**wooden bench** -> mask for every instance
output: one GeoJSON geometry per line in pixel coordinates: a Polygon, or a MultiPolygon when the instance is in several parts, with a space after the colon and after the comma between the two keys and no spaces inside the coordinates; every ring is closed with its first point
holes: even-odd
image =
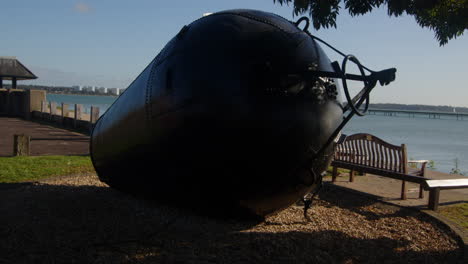
{"type": "Polygon", "coordinates": [[[401,195],[401,199],[406,199],[406,181],[420,184],[419,197],[423,199],[423,189],[426,185],[425,173],[427,161],[412,161],[413,164],[420,164],[419,168],[413,168],[408,165],[406,146],[403,144],[400,146],[390,144],[372,135],[363,133],[348,136],[343,142],[337,144],[336,149],[332,163],[333,169],[332,182],[336,181],[338,167],[350,170],[350,182],[354,182],[354,174],[356,170],[363,173],[369,173],[386,177],[402,180],[401,195]]]}
{"type": "Polygon", "coordinates": [[[441,190],[451,189],[468,188],[468,178],[461,178],[460,179],[456,179],[434,180],[427,180],[425,185],[425,189],[430,191],[429,192],[429,200],[428,205],[429,209],[436,211],[438,210],[440,189],[441,190]]]}

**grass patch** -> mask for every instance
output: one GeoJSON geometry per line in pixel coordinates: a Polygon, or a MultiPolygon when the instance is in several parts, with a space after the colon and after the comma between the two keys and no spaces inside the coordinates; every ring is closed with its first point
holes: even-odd
{"type": "Polygon", "coordinates": [[[21,156],[17,157],[0,157],[0,183],[9,183],[29,181],[33,181],[54,176],[58,176],[74,174],[95,173],[91,160],[89,156],[21,156]]]}
{"type": "MultiPolygon", "coordinates": [[[[343,174],[349,174],[349,170],[347,169],[339,168],[337,169],[338,175],[343,174]]],[[[330,165],[326,171],[327,173],[326,172],[326,177],[329,176],[331,177],[333,173],[333,167],[331,166],[330,165]]]]}
{"type": "Polygon", "coordinates": [[[468,203],[461,203],[463,204],[459,204],[448,206],[440,207],[439,209],[439,213],[450,219],[465,229],[468,230],[468,203]]]}

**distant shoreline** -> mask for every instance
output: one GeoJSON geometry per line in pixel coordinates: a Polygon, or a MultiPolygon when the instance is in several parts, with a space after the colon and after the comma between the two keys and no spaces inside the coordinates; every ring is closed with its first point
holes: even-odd
{"type": "MultiPolygon", "coordinates": [[[[462,107],[446,105],[433,105],[411,104],[384,103],[383,103],[375,103],[368,106],[374,109],[397,110],[420,111],[447,112],[468,113],[468,107],[462,107]]],[[[75,90],[71,87],[50,86],[38,85],[19,85],[18,88],[21,89],[33,89],[44,90],[51,94],[72,95],[95,96],[103,96],[118,97],[118,95],[105,93],[83,91],[79,91],[75,90]]],[[[8,84],[3,87],[7,88],[8,84]]]]}
{"type": "Polygon", "coordinates": [[[409,104],[405,104],[383,103],[377,103],[375,104],[370,104],[369,107],[373,109],[380,110],[396,110],[419,111],[424,111],[441,112],[454,113],[452,112],[463,113],[468,113],[468,107],[459,107],[443,105],[436,106],[432,105],[409,104]]]}
{"type": "Polygon", "coordinates": [[[48,94],[66,95],[70,95],[87,96],[95,96],[112,97],[118,97],[118,95],[104,94],[95,93],[91,93],[73,92],[59,92],[47,91],[48,94]]]}
{"type": "MultiPolygon", "coordinates": [[[[100,96],[109,96],[113,97],[120,96],[115,93],[107,92],[111,89],[116,89],[118,88],[113,88],[107,88],[106,92],[101,91],[97,90],[103,88],[105,87],[94,88],[96,89],[96,91],[79,90],[73,87],[52,86],[34,85],[18,85],[17,89],[32,90],[43,90],[50,94],[73,95],[77,95],[100,96]]],[[[4,85],[4,88],[11,88],[11,85],[4,85]]],[[[120,94],[125,90],[123,89],[118,89],[120,92],[120,94]]]]}
{"type": "MultiPolygon", "coordinates": [[[[383,103],[375,103],[368,106],[373,109],[380,110],[398,110],[419,111],[423,111],[442,112],[453,113],[455,108],[456,113],[468,113],[468,107],[443,106],[426,105],[414,104],[405,104],[383,103]]],[[[46,91],[51,94],[70,95],[95,96],[119,97],[115,95],[94,93],[84,92],[78,92],[72,91],[68,92],[56,91],[46,91]]]]}

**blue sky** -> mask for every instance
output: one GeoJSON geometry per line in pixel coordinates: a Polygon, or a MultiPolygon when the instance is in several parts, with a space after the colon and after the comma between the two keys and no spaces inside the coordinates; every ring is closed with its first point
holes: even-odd
{"type": "MultiPolygon", "coordinates": [[[[249,8],[273,12],[292,20],[298,20],[292,16],[292,7],[277,5],[271,0],[252,0],[222,1],[218,0],[178,1],[141,0],[135,1],[111,0],[82,1],[62,0],[48,0],[36,1],[17,0],[13,1],[2,1],[2,15],[0,31],[0,56],[15,56],[40,77],[31,83],[54,85],[94,85],[124,88],[136,77],[170,39],[185,25],[200,17],[204,13],[236,8],[249,8]]],[[[377,87],[372,94],[371,102],[463,106],[468,107],[468,86],[466,80],[468,73],[468,38],[467,34],[452,41],[440,48],[431,30],[420,28],[412,17],[389,18],[382,8],[368,15],[352,18],[343,9],[337,21],[338,29],[323,29],[313,33],[345,52],[356,55],[362,63],[373,69],[378,70],[391,67],[397,67],[397,80],[389,86],[377,87]]],[[[325,49],[332,59],[342,60],[331,51],[325,49]]]]}

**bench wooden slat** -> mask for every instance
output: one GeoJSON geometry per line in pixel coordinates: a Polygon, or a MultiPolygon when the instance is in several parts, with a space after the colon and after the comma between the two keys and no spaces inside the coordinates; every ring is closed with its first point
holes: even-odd
{"type": "Polygon", "coordinates": [[[379,165],[376,167],[381,168],[385,168],[384,165],[384,159],[383,146],[381,145],[377,145],[378,152],[377,150],[378,153],[379,151],[379,165]]]}
{"type": "Polygon", "coordinates": [[[351,149],[353,153],[352,158],[352,162],[357,163],[358,163],[359,159],[358,161],[357,149],[357,145],[356,141],[349,142],[351,143],[351,149]]]}
{"type": "Polygon", "coordinates": [[[360,164],[365,165],[365,160],[366,154],[363,147],[363,142],[364,144],[363,140],[358,140],[357,142],[359,146],[359,150],[361,154],[360,157],[360,164]]]}
{"type": "Polygon", "coordinates": [[[383,154],[383,168],[387,170],[388,170],[388,151],[387,151],[388,149],[383,146],[382,147],[384,156],[383,154]]]}
{"type": "Polygon", "coordinates": [[[370,157],[366,147],[366,142],[363,140],[361,140],[361,143],[363,155],[363,165],[364,165],[368,166],[369,160],[370,157]]]}
{"type": "Polygon", "coordinates": [[[369,141],[365,141],[365,144],[367,151],[369,159],[368,157],[367,161],[367,165],[372,166],[373,156],[373,154],[371,148],[370,143],[369,141]]]}
{"type": "Polygon", "coordinates": [[[372,167],[376,168],[378,166],[377,163],[378,161],[377,156],[376,152],[377,154],[376,148],[377,144],[373,141],[371,141],[372,149],[372,156],[374,156],[374,160],[372,162],[372,167]]]}
{"type": "Polygon", "coordinates": [[[402,170],[401,164],[405,163],[403,162],[405,161],[401,160],[401,151],[399,151],[395,154],[397,155],[398,163],[396,165],[396,170],[400,172],[404,172],[404,170],[402,170]]]}
{"type": "Polygon", "coordinates": [[[399,171],[396,168],[397,163],[396,156],[396,150],[392,149],[390,149],[391,159],[391,170],[394,171],[399,171]]]}
{"type": "Polygon", "coordinates": [[[391,170],[390,166],[388,165],[390,164],[389,161],[389,149],[384,146],[385,154],[385,169],[390,170],[391,170]]]}
{"type": "Polygon", "coordinates": [[[354,160],[355,158],[353,153],[354,151],[353,152],[354,147],[352,143],[353,142],[349,142],[349,149],[348,147],[349,155],[349,161],[351,162],[355,162],[354,160]]]}
{"type": "Polygon", "coordinates": [[[354,157],[355,161],[353,161],[359,164],[359,158],[360,156],[358,152],[357,153],[358,148],[358,144],[357,141],[352,141],[353,145],[352,143],[353,147],[353,151],[354,149],[356,153],[355,153],[354,157]]]}
{"type": "Polygon", "coordinates": [[[363,165],[363,160],[362,158],[364,154],[362,150],[361,143],[361,141],[360,140],[356,140],[355,143],[359,154],[357,155],[358,161],[359,164],[363,165]]]}
{"type": "Polygon", "coordinates": [[[344,154],[346,149],[349,149],[349,142],[345,141],[343,145],[344,145],[343,150],[342,148],[342,152],[344,156],[340,157],[342,158],[342,160],[346,161],[350,161],[349,158],[350,157],[344,154]]]}
{"type": "Polygon", "coordinates": [[[368,155],[367,150],[366,152],[365,141],[363,140],[360,141],[360,146],[362,150],[363,156],[362,154],[361,160],[363,165],[367,165],[368,160],[367,162],[369,156],[368,155]]]}
{"type": "Polygon", "coordinates": [[[389,148],[384,148],[386,149],[387,159],[387,164],[386,168],[387,170],[392,171],[392,164],[391,149],[389,148]]]}
{"type": "Polygon", "coordinates": [[[395,171],[402,172],[404,172],[401,169],[401,165],[400,165],[402,162],[400,158],[400,155],[401,151],[398,151],[394,150],[395,161],[396,161],[394,165],[394,167],[395,171]]]}
{"type": "MultiPolygon", "coordinates": [[[[405,163],[407,162],[404,161],[403,152],[404,151],[400,152],[399,151],[400,167],[400,171],[404,173],[408,173],[407,172],[405,168],[408,166],[405,166],[405,163]]],[[[402,146],[403,148],[403,145],[402,146]]]]}

